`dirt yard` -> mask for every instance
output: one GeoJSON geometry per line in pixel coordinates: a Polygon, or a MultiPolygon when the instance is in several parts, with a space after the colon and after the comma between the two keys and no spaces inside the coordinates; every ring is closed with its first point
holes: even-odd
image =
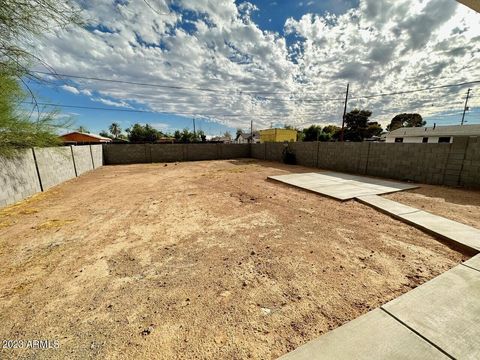
{"type": "Polygon", "coordinates": [[[407,192],[403,192],[386,195],[385,197],[398,202],[454,220],[480,229],[480,191],[469,190],[446,187],[426,185],[422,185],[421,187],[407,192]]]}
{"type": "MultiPolygon", "coordinates": [[[[103,359],[126,358],[151,359],[269,359],[277,357],[431,279],[467,258],[418,230],[353,201],[342,203],[266,180],[267,175],[312,170],[273,163],[245,160],[104,167],[2,211],[0,217],[0,340],[57,340],[59,348],[50,350],[0,350],[0,358],[71,359],[103,359]]],[[[434,186],[412,192],[412,203],[419,196],[426,209],[440,205],[448,208],[451,203],[436,200],[434,186]]],[[[478,222],[478,202],[470,209],[466,195],[462,204],[454,204],[474,211],[469,221],[478,222]]],[[[460,201],[460,190],[450,190],[452,202],[460,201]]],[[[398,199],[411,199],[402,193],[398,199]]],[[[438,194],[445,194],[443,187],[438,194]]]]}

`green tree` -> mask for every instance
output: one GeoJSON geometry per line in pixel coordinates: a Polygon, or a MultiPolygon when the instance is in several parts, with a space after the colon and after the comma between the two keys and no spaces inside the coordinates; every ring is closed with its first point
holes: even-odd
{"type": "Polygon", "coordinates": [[[38,105],[34,94],[28,86],[24,78],[37,77],[30,72],[28,67],[35,63],[45,64],[40,57],[35,54],[32,39],[42,36],[53,28],[61,28],[73,23],[80,23],[80,12],[67,0],[1,0],[0,5],[0,150],[3,155],[13,155],[15,149],[36,146],[50,146],[60,144],[57,133],[72,125],[70,120],[60,120],[56,111],[45,113],[38,105]],[[29,113],[21,103],[31,99],[32,109],[29,113]],[[23,90],[20,84],[24,85],[28,92],[23,90]]]}
{"type": "Polygon", "coordinates": [[[375,135],[380,134],[383,130],[380,125],[376,122],[370,122],[369,118],[372,114],[372,112],[368,110],[363,110],[355,109],[350,112],[346,114],[345,121],[345,128],[344,139],[350,141],[362,141],[375,135]]]}
{"type": "Polygon", "coordinates": [[[223,136],[231,140],[232,137],[230,132],[228,131],[226,131],[223,136]]]}
{"type": "Polygon", "coordinates": [[[202,142],[206,142],[206,136],[203,130],[199,130],[199,132],[198,130],[196,134],[198,139],[199,138],[200,138],[202,142]]]}
{"type": "Polygon", "coordinates": [[[9,74],[0,71],[0,155],[5,156],[13,156],[16,149],[22,148],[52,146],[61,144],[57,134],[61,129],[71,126],[69,120],[60,121],[56,119],[56,113],[38,114],[35,120],[31,120],[24,110],[18,107],[18,104],[25,100],[26,95],[15,78],[9,74]]]}
{"type": "Polygon", "coordinates": [[[174,137],[175,141],[179,142],[181,139],[181,132],[178,130],[177,129],[174,133],[174,137]]]}
{"type": "Polygon", "coordinates": [[[158,138],[162,136],[162,133],[157,130],[147,123],[145,126],[137,123],[127,130],[128,136],[128,140],[131,142],[148,142],[152,143],[157,141],[158,138]]]}
{"type": "Polygon", "coordinates": [[[118,138],[122,131],[121,127],[117,124],[119,123],[112,123],[109,128],[110,133],[112,134],[115,139],[118,138]]]}
{"type": "Polygon", "coordinates": [[[341,127],[334,125],[328,125],[323,128],[323,132],[329,135],[331,140],[338,140],[340,137],[341,131],[341,127]]]}
{"type": "Polygon", "coordinates": [[[402,127],[421,127],[426,125],[426,121],[424,121],[421,115],[417,113],[403,113],[395,116],[385,130],[392,131],[402,127]]]}
{"type": "Polygon", "coordinates": [[[187,128],[184,128],[182,132],[181,133],[180,141],[184,143],[189,143],[194,141],[195,136],[193,132],[189,132],[191,131],[187,128]]]}
{"type": "Polygon", "coordinates": [[[78,127],[76,131],[83,133],[89,134],[91,132],[84,126],[82,125],[78,127]]]}
{"type": "Polygon", "coordinates": [[[99,134],[100,136],[108,138],[112,138],[112,135],[108,132],[104,130],[102,130],[99,134]]]}
{"type": "Polygon", "coordinates": [[[309,142],[312,141],[318,141],[322,133],[322,129],[321,126],[315,125],[311,125],[310,127],[303,129],[303,135],[304,133],[303,141],[309,142]]]}
{"type": "Polygon", "coordinates": [[[81,24],[80,9],[69,0],[32,0],[28,1],[20,0],[2,0],[0,3],[0,68],[4,70],[8,68],[12,71],[14,77],[20,78],[25,75],[29,74],[27,65],[34,61],[44,64],[41,58],[34,53],[33,46],[31,40],[34,37],[40,37],[55,28],[64,28],[72,24],[81,24]]]}

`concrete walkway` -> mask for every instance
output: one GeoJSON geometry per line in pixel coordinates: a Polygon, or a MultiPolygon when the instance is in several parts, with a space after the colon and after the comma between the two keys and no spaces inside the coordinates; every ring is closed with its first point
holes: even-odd
{"type": "Polygon", "coordinates": [[[480,359],[480,269],[480,255],[477,256],[390,302],[322,336],[281,357],[281,360],[355,359],[480,359]]]}
{"type": "Polygon", "coordinates": [[[439,236],[445,240],[462,246],[480,252],[480,230],[424,211],[398,203],[394,201],[374,195],[362,196],[355,198],[359,201],[375,208],[402,221],[407,223],[434,235],[439,236]]]}

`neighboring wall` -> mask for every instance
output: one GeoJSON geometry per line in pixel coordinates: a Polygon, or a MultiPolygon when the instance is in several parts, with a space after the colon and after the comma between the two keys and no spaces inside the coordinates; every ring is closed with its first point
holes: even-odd
{"type": "Polygon", "coordinates": [[[15,157],[7,159],[0,157],[0,208],[23,199],[41,191],[41,189],[33,155],[32,149],[17,152],[15,157]]]}
{"type": "Polygon", "coordinates": [[[205,144],[108,144],[104,145],[105,164],[123,164],[146,163],[192,161],[243,158],[250,157],[250,144],[210,144],[205,144]]]}
{"type": "MultiPolygon", "coordinates": [[[[290,144],[290,148],[295,152],[298,164],[303,166],[314,167],[338,171],[432,184],[459,186],[480,187],[480,140],[477,136],[469,138],[457,138],[452,144],[373,143],[369,142],[358,143],[346,142],[302,142],[290,144]]],[[[265,144],[252,144],[251,153],[254,158],[273,161],[281,161],[281,155],[285,145],[278,143],[267,143],[265,144]]]]}
{"type": "Polygon", "coordinates": [[[91,155],[92,156],[93,168],[95,169],[100,167],[103,166],[103,146],[101,145],[90,145],[91,155]]]}
{"type": "Polygon", "coordinates": [[[41,191],[44,191],[56,185],[80,175],[88,171],[103,165],[103,153],[101,145],[85,146],[77,146],[42,148],[37,148],[20,151],[13,158],[4,158],[0,157],[0,207],[14,203],[41,191]]]}

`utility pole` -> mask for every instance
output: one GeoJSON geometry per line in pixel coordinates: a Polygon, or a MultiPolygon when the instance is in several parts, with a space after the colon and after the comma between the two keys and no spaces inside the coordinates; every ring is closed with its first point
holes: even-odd
{"type": "Polygon", "coordinates": [[[194,138],[196,138],[196,133],[195,122],[195,118],[193,118],[193,130],[194,138]]]}
{"type": "Polygon", "coordinates": [[[253,120],[251,120],[251,143],[253,143],[253,120]]]}
{"type": "Polygon", "coordinates": [[[468,107],[468,103],[470,92],[473,89],[469,88],[467,92],[467,96],[466,97],[464,109],[462,117],[461,125],[464,125],[465,114],[468,109],[469,109],[468,107]]]}
{"type": "Polygon", "coordinates": [[[347,83],[347,87],[345,100],[343,117],[342,120],[342,127],[341,131],[340,140],[342,143],[344,140],[344,132],[346,113],[348,100],[349,88],[349,83],[347,83]]]}

